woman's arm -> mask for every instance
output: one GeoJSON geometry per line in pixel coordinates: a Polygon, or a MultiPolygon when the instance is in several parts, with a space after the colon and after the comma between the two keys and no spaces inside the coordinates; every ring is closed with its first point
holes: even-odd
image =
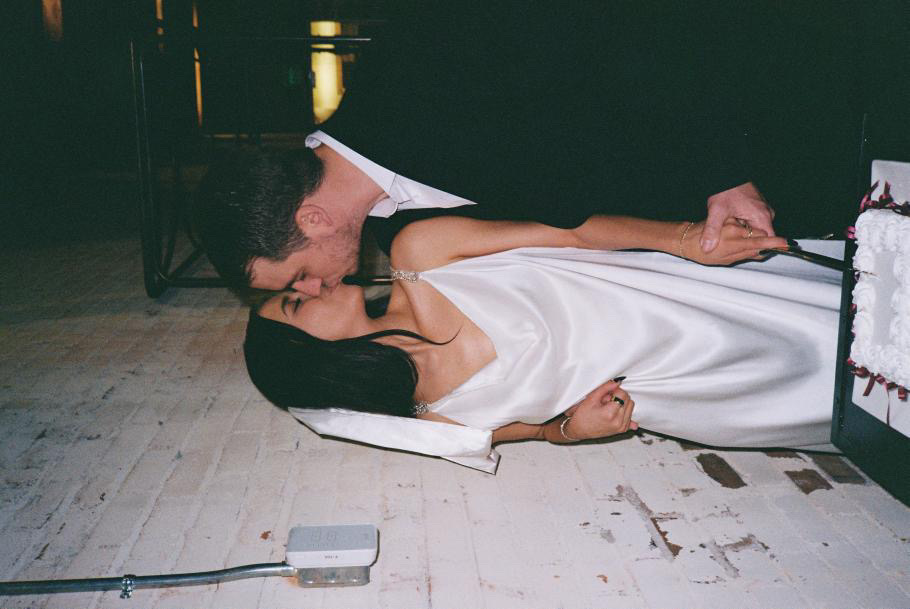
{"type": "Polygon", "coordinates": [[[638,428],[638,424],[631,419],[634,403],[627,392],[621,389],[619,381],[611,380],[599,386],[582,400],[563,414],[546,423],[537,425],[517,422],[496,429],[493,433],[493,444],[501,442],[532,439],[548,441],[552,443],[562,444],[614,435],[638,428]]]}
{"type": "MultiPolygon", "coordinates": [[[[559,416],[543,424],[529,424],[517,422],[499,428],[493,431],[492,444],[497,444],[503,442],[526,440],[545,440],[552,443],[559,444],[571,443],[585,439],[592,439],[573,436],[567,432],[563,434],[562,430],[568,429],[569,424],[563,424],[567,418],[564,414],[559,416]]],[[[615,433],[621,433],[621,431],[616,431],[615,433]]]]}
{"type": "Polygon", "coordinates": [[[710,254],[705,254],[697,245],[705,223],[667,222],[620,216],[594,216],[575,229],[561,229],[533,222],[501,221],[488,221],[459,217],[441,217],[415,222],[401,230],[392,245],[391,258],[394,267],[420,271],[438,267],[457,260],[523,247],[535,246],[554,247],[571,247],[601,250],[640,249],[660,251],[687,258],[703,264],[731,264],[738,261],[757,257],[760,250],[786,246],[786,239],[766,236],[763,231],[748,229],[731,220],[723,228],[719,245],[710,254]]]}
{"type": "MultiPolygon", "coordinates": [[[[543,424],[531,424],[515,422],[493,430],[492,443],[525,440],[546,440],[552,443],[561,444],[605,437],[638,429],[638,424],[630,418],[634,409],[634,402],[626,391],[620,388],[621,379],[607,381],[596,388],[583,399],[564,413],[543,424]]],[[[426,412],[417,416],[421,419],[458,425],[461,424],[435,412],[426,412]]]]}

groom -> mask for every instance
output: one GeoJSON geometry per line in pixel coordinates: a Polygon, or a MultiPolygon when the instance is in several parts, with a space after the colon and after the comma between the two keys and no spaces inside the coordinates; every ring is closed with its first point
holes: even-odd
{"type": "Polygon", "coordinates": [[[727,56],[707,43],[716,44],[717,32],[701,32],[696,25],[713,21],[700,14],[686,27],[679,26],[680,15],[650,15],[636,3],[635,14],[616,14],[622,6],[560,8],[558,15],[541,14],[552,9],[525,2],[522,13],[500,13],[504,3],[488,3],[464,11],[442,5],[418,20],[403,16],[363,53],[358,73],[337,113],[306,140],[308,149],[245,152],[212,167],[199,189],[197,225],[215,269],[230,283],[268,289],[293,289],[313,296],[338,285],[342,277],[355,271],[362,227],[369,225],[386,251],[396,231],[412,220],[444,213],[491,219],[531,220],[566,228],[577,226],[595,212],[696,220],[709,215],[701,247],[710,252],[724,221],[737,217],[772,235],[772,212],[750,180],[743,133],[735,118],[735,66],[716,65],[710,60],[727,56]],[[549,28],[555,23],[572,23],[572,35],[554,40],[549,28]],[[634,44],[646,36],[664,46],[634,44]]]}

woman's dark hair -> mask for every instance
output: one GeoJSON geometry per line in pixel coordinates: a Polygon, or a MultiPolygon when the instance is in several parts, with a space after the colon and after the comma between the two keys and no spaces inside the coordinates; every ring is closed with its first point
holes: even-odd
{"type": "Polygon", "coordinates": [[[306,245],[307,239],[297,226],[294,216],[302,201],[319,189],[324,174],[322,162],[310,148],[280,149],[240,149],[227,151],[222,158],[211,165],[195,195],[194,227],[201,239],[208,256],[220,275],[234,288],[244,288],[250,284],[250,265],[255,257],[281,261],[306,245]]]}
{"type": "Polygon", "coordinates": [[[417,368],[409,354],[403,349],[375,342],[371,339],[392,335],[405,336],[433,344],[438,344],[410,331],[399,329],[382,331],[358,337],[333,341],[319,339],[293,326],[262,317],[255,309],[250,312],[244,348],[247,369],[253,383],[266,398],[279,407],[322,408],[335,407],[367,412],[409,417],[414,416],[414,395],[418,378],[417,368]]]}

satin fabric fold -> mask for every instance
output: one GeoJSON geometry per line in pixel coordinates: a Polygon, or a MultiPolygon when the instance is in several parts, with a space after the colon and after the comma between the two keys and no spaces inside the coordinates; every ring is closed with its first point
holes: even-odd
{"type": "Polygon", "coordinates": [[[442,457],[459,464],[490,473],[495,473],[499,460],[499,454],[491,448],[492,435],[490,431],[431,421],[360,412],[338,408],[322,409],[289,408],[289,412],[315,432],[321,435],[337,437],[384,447],[442,457]]]}

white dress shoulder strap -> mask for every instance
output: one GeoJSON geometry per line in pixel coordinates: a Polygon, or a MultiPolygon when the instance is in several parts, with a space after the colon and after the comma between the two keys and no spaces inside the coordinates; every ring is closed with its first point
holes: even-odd
{"type": "Polygon", "coordinates": [[[413,283],[417,282],[420,278],[419,272],[414,271],[402,270],[391,268],[391,280],[402,280],[413,283]]]}

